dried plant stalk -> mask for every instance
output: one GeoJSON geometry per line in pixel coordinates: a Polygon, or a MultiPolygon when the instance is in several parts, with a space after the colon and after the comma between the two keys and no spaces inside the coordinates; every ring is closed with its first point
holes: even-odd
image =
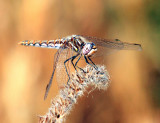
{"type": "Polygon", "coordinates": [[[63,89],[60,89],[59,95],[57,95],[55,99],[51,102],[51,106],[49,109],[48,113],[45,114],[47,115],[41,116],[39,118],[39,122],[42,123],[62,123],[65,119],[65,118],[70,112],[73,106],[77,101],[78,97],[82,96],[87,89],[87,87],[91,85],[95,90],[95,88],[102,89],[107,89],[108,86],[110,81],[110,78],[108,73],[104,66],[97,66],[98,68],[97,70],[91,66],[89,65],[87,65],[83,70],[85,71],[80,70],[76,73],[71,75],[70,80],[67,85],[65,85],[63,89]]]}

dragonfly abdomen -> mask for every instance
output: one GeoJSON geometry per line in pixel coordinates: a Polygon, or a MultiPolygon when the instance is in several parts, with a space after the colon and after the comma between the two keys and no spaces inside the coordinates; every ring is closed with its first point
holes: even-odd
{"type": "Polygon", "coordinates": [[[29,46],[39,47],[50,48],[59,49],[65,42],[59,39],[60,40],[26,40],[19,43],[20,45],[29,46]]]}

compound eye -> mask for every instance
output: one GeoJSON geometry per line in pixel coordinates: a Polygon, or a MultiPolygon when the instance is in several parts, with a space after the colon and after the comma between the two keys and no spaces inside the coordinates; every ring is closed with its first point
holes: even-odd
{"type": "Polygon", "coordinates": [[[95,46],[95,44],[93,43],[90,44],[93,46],[95,46]]]}
{"type": "Polygon", "coordinates": [[[92,49],[96,49],[96,46],[93,42],[92,45],[92,49]]]}

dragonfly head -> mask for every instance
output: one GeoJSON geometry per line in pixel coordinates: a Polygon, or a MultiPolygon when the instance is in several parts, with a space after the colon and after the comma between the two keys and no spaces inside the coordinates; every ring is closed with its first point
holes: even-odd
{"type": "Polygon", "coordinates": [[[92,56],[97,50],[97,49],[94,43],[86,43],[83,48],[82,50],[82,54],[88,56],[92,56]]]}

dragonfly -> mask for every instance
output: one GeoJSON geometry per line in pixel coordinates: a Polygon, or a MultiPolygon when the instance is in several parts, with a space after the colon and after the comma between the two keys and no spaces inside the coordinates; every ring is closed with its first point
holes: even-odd
{"type": "MultiPolygon", "coordinates": [[[[71,67],[67,67],[66,63],[70,61],[73,68],[77,71],[78,68],[82,70],[84,70],[81,68],[77,66],[79,65],[77,65],[79,61],[82,57],[84,58],[86,63],[92,66],[96,69],[98,68],[92,60],[92,57],[97,55],[100,54],[104,55],[108,53],[110,51],[109,50],[105,52],[106,49],[125,50],[136,50],[141,51],[142,49],[141,44],[131,43],[124,42],[118,39],[104,39],[95,37],[79,35],[73,35],[62,38],[53,40],[52,40],[27,40],[19,42],[20,45],[28,46],[41,47],[46,48],[57,49],[57,51],[54,56],[54,60],[53,71],[49,82],[46,87],[44,98],[44,100],[46,99],[49,91],[52,84],[53,77],[56,69],[58,70],[59,68],[59,72],[61,71],[61,68],[59,62],[63,63],[66,73],[68,77],[68,81],[70,80],[70,76],[68,71],[70,68],[71,67]],[[67,56],[68,54],[69,58],[65,57],[64,59],[60,60],[61,58],[61,56],[67,56]],[[76,58],[76,62],[75,63],[73,62],[76,58]]],[[[62,74],[60,73],[59,73],[59,75],[62,74]]]]}

